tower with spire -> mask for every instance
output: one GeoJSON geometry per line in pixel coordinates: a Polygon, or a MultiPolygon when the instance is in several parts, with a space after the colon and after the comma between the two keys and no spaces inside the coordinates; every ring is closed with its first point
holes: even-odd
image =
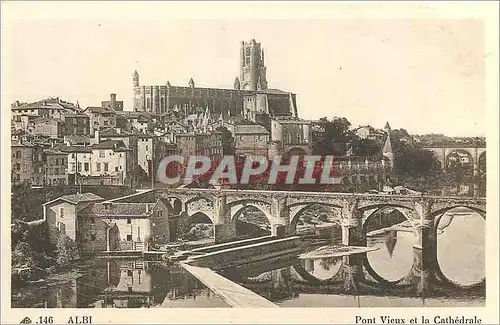
{"type": "Polygon", "coordinates": [[[388,158],[391,169],[394,165],[394,155],[392,147],[391,136],[391,129],[389,123],[390,122],[387,122],[384,128],[384,129],[387,134],[386,140],[383,147],[382,152],[383,157],[388,158]]]}

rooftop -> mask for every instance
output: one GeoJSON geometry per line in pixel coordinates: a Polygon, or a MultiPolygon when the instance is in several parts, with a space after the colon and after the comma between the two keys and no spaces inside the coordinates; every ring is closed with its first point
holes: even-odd
{"type": "Polygon", "coordinates": [[[128,150],[123,141],[121,140],[108,140],[93,145],[89,148],[94,149],[112,149],[116,151],[124,151],[128,150]]]}
{"type": "Polygon", "coordinates": [[[236,125],[235,128],[235,134],[269,134],[269,133],[264,126],[255,124],[257,125],[236,125]]]}
{"type": "Polygon", "coordinates": [[[152,214],[156,203],[115,203],[109,202],[95,203],[80,211],[79,215],[95,216],[108,217],[106,216],[127,217],[146,217],[152,214]]]}
{"type": "Polygon", "coordinates": [[[65,144],[62,144],[55,146],[53,149],[68,153],[92,153],[92,151],[90,147],[88,146],[69,146],[65,144]]]}
{"type": "Polygon", "coordinates": [[[107,109],[102,107],[98,107],[90,106],[86,108],[85,111],[89,111],[93,113],[110,114],[116,114],[116,111],[107,109]]]}
{"type": "Polygon", "coordinates": [[[46,205],[55,202],[59,200],[62,200],[69,203],[74,204],[85,202],[101,201],[105,199],[93,193],[79,193],[77,194],[65,195],[45,203],[43,204],[46,205]]]}

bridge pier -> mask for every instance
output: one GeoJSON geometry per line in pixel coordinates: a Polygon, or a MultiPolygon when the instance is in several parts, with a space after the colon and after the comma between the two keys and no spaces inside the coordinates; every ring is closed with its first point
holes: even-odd
{"type": "Polygon", "coordinates": [[[287,206],[287,201],[285,196],[276,196],[272,198],[271,207],[271,215],[276,219],[276,223],[271,225],[271,235],[281,237],[285,237],[289,233],[290,229],[290,214],[289,210],[287,206]]]}
{"type": "Polygon", "coordinates": [[[416,225],[414,230],[415,242],[413,248],[413,266],[408,275],[407,279],[415,288],[418,295],[425,295],[432,292],[435,281],[438,266],[437,261],[437,235],[433,220],[424,220],[420,224],[416,225]]]}
{"type": "Polygon", "coordinates": [[[344,292],[347,294],[355,294],[359,293],[360,289],[359,284],[364,280],[364,276],[362,264],[364,258],[366,258],[366,254],[354,254],[343,257],[344,279],[344,292]]]}
{"type": "Polygon", "coordinates": [[[220,194],[222,195],[215,195],[213,203],[214,211],[214,225],[213,223],[214,231],[214,239],[216,244],[230,241],[236,238],[236,223],[231,221],[230,209],[226,206],[227,199],[226,195],[220,194]]]}
{"type": "Polygon", "coordinates": [[[358,209],[358,200],[352,201],[345,201],[344,206],[342,210],[342,221],[341,225],[342,229],[342,245],[347,246],[366,246],[366,240],[364,240],[364,236],[362,228],[362,213],[358,209]]]}

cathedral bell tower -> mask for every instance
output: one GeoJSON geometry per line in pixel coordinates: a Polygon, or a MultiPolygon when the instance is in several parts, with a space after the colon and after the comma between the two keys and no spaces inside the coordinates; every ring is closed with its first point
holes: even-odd
{"type": "Polygon", "coordinates": [[[242,90],[250,90],[254,91],[262,89],[267,89],[266,68],[264,62],[264,52],[261,48],[261,44],[252,39],[250,42],[241,42],[240,57],[240,75],[239,82],[242,90]]]}

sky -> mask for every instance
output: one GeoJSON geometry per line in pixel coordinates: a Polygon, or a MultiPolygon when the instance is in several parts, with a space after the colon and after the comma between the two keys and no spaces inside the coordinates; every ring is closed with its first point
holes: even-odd
{"type": "Polygon", "coordinates": [[[392,128],[405,128],[411,133],[442,133],[452,136],[484,136],[486,127],[484,25],[481,20],[450,19],[375,19],[359,18],[283,19],[225,18],[193,19],[185,14],[176,19],[167,5],[146,9],[135,15],[118,15],[111,8],[98,10],[99,3],[94,3],[95,8],[75,17],[59,14],[56,7],[48,14],[9,20],[3,27],[2,62],[4,67],[2,105],[9,105],[16,100],[28,102],[56,96],[83,106],[97,106],[113,92],[124,102],[126,111],[132,109],[132,72],[138,70],[141,85],[165,85],[168,81],[173,85],[186,86],[192,76],[197,86],[231,88],[235,77],[239,75],[239,43],[253,38],[264,47],[269,88],[276,88],[296,93],[299,116],[306,119],[340,116],[348,119],[354,127],[369,124],[381,129],[388,120],[392,128]]]}

